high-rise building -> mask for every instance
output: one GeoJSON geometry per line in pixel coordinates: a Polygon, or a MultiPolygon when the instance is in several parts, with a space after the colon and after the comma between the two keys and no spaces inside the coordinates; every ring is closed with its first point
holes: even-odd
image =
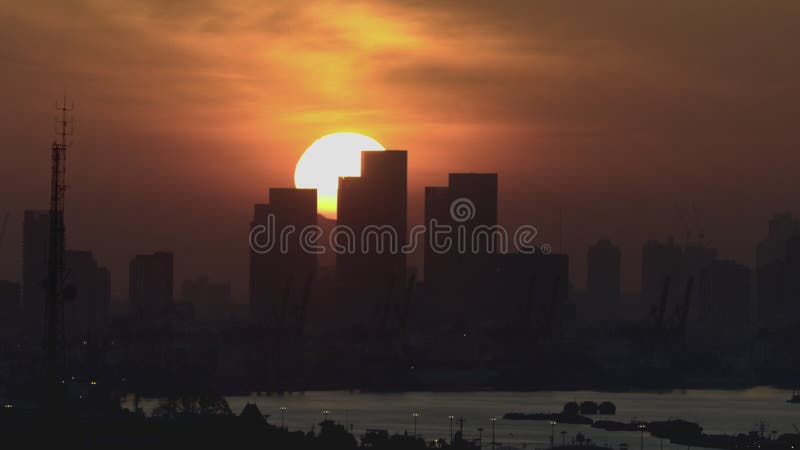
{"type": "Polygon", "coordinates": [[[134,321],[143,325],[158,326],[166,324],[169,317],[170,309],[173,299],[173,283],[174,271],[173,264],[174,258],[173,253],[160,251],[149,255],[138,255],[131,260],[129,267],[129,294],[130,318],[134,321]]]}
{"type": "Polygon", "coordinates": [[[756,258],[757,262],[755,267],[759,268],[776,261],[784,261],[786,257],[786,243],[789,238],[795,236],[800,235],[800,221],[788,213],[777,213],[771,218],[768,224],[768,232],[767,237],[758,243],[756,258]]]}
{"type": "Polygon", "coordinates": [[[110,272],[104,267],[100,267],[91,251],[67,250],[65,254],[65,263],[67,267],[67,274],[66,285],[75,287],[76,297],[65,305],[65,315],[68,322],[65,326],[66,332],[71,339],[83,339],[89,334],[96,334],[104,330],[107,323],[110,298],[110,272]]]}
{"type": "Polygon", "coordinates": [[[495,256],[497,280],[496,291],[492,303],[483,310],[483,315],[472,319],[474,324],[490,320],[498,324],[509,324],[518,326],[529,331],[537,331],[543,339],[551,339],[562,333],[564,322],[575,319],[574,305],[566,303],[570,295],[569,265],[568,256],[563,254],[544,254],[540,253],[528,254],[511,253],[495,256]]]}
{"type": "Polygon", "coordinates": [[[23,260],[22,283],[23,308],[26,319],[38,333],[43,327],[45,300],[46,296],[45,283],[47,276],[49,229],[50,215],[48,210],[25,210],[23,224],[23,260]]]}
{"type": "Polygon", "coordinates": [[[642,280],[641,285],[643,302],[648,305],[655,305],[659,303],[666,279],[670,279],[670,298],[680,298],[674,294],[679,290],[682,258],[683,254],[682,249],[670,238],[667,242],[649,241],[644,244],[642,251],[642,280]]]}
{"type": "MultiPolygon", "coordinates": [[[[646,305],[653,306],[659,304],[666,280],[669,279],[669,289],[666,307],[671,311],[675,306],[683,304],[689,280],[693,280],[691,295],[696,306],[700,288],[706,284],[707,270],[716,258],[717,253],[715,249],[702,245],[688,245],[684,248],[676,244],[670,239],[666,242],[649,241],[643,246],[642,257],[642,298],[646,305]]],[[[695,307],[688,311],[687,321],[696,322],[699,318],[699,308],[695,307]]]]}
{"type": "Polygon", "coordinates": [[[229,318],[231,314],[231,287],[229,282],[218,282],[212,281],[204,275],[191,279],[184,280],[182,284],[182,298],[183,302],[192,304],[194,312],[194,319],[205,322],[223,321],[229,318]]]}
{"type": "Polygon", "coordinates": [[[20,302],[21,288],[20,283],[4,280],[0,280],[0,326],[5,327],[18,323],[20,308],[20,302]]]}
{"type": "Polygon", "coordinates": [[[587,283],[588,293],[592,302],[596,305],[611,309],[617,308],[621,293],[621,253],[620,248],[607,239],[601,239],[595,244],[589,247],[587,255],[588,268],[587,273],[587,283]]]}
{"type": "MultiPolygon", "coordinates": [[[[425,187],[425,214],[426,236],[424,276],[427,285],[446,285],[450,283],[452,275],[458,270],[453,264],[463,265],[462,270],[466,269],[472,273],[488,267],[486,255],[496,253],[486,240],[475,240],[474,247],[472,238],[479,227],[493,227],[497,225],[497,216],[498,176],[494,173],[451,173],[448,179],[448,187],[425,187]],[[442,251],[434,235],[434,228],[429,225],[433,222],[439,225],[463,228],[465,238],[463,248],[458,249],[457,232],[452,234],[453,243],[447,251],[442,251]]],[[[489,237],[492,247],[498,244],[491,234],[483,234],[489,237]]]]}
{"type": "MultiPolygon", "coordinates": [[[[373,326],[385,320],[393,303],[397,301],[406,283],[406,255],[401,251],[407,240],[407,152],[396,150],[362,152],[361,177],[340,177],[337,204],[337,233],[334,237],[338,242],[346,246],[348,240],[353,244],[352,248],[337,252],[336,265],[336,278],[340,293],[339,297],[345,311],[343,319],[351,324],[373,326]]],[[[344,326],[350,325],[343,321],[344,326]]]]}
{"type": "Polygon", "coordinates": [[[695,329],[692,334],[696,336],[704,342],[718,345],[744,341],[750,337],[749,329],[752,324],[751,309],[751,283],[752,271],[747,267],[733,261],[717,260],[710,264],[706,271],[706,275],[694,302],[697,306],[693,308],[698,312],[700,320],[695,323],[695,329]]]}
{"type": "MultiPolygon", "coordinates": [[[[269,270],[270,259],[267,254],[256,252],[253,248],[253,243],[251,241],[249,251],[249,301],[251,318],[254,322],[263,323],[269,316],[270,312],[267,307],[267,301],[268,295],[266,274],[269,270]]],[[[254,207],[253,217],[250,224],[251,239],[253,239],[253,231],[258,227],[267,227],[267,218],[269,209],[269,205],[265,204],[255,204],[254,207]]]]}
{"type": "Polygon", "coordinates": [[[800,223],[791,214],[777,214],[770,220],[767,237],[758,244],[756,269],[757,319],[761,326],[768,328],[781,328],[796,322],[796,318],[800,312],[800,302],[797,297],[800,293],[800,289],[797,285],[800,278],[800,265],[797,258],[800,253],[798,245],[800,241],[800,223]]]}
{"type": "Polygon", "coordinates": [[[425,223],[426,227],[424,259],[424,276],[426,291],[431,298],[431,305],[443,322],[453,322],[468,326],[480,319],[481,312],[490,300],[495,284],[496,254],[505,249],[497,234],[498,175],[494,173],[450,173],[448,179],[448,185],[444,187],[425,187],[425,223]],[[449,227],[451,232],[445,233],[443,227],[449,227]]]}
{"type": "Polygon", "coordinates": [[[269,192],[269,204],[256,205],[252,223],[254,227],[260,225],[264,226],[264,232],[257,237],[258,250],[250,246],[250,302],[252,319],[258,323],[276,325],[278,321],[284,321],[293,299],[300,298],[316,272],[317,255],[304,246],[302,235],[304,229],[317,225],[317,189],[271,188],[269,192]]]}

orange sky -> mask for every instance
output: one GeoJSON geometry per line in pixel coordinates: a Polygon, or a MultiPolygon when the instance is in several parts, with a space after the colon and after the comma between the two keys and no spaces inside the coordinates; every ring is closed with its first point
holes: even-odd
{"type": "Polygon", "coordinates": [[[178,278],[207,271],[213,277],[233,280],[242,294],[246,279],[246,231],[252,203],[265,200],[269,186],[291,186],[296,159],[313,140],[326,133],[349,130],[373,136],[389,148],[409,149],[411,221],[421,219],[423,185],[445,184],[448,171],[496,171],[500,173],[500,217],[505,224],[534,223],[555,244],[558,209],[565,210],[564,249],[574,254],[573,271],[580,286],[587,243],[605,235],[623,244],[626,286],[636,288],[639,246],[644,238],[683,234],[673,205],[697,203],[704,227],[726,256],[749,262],[771,211],[798,211],[800,155],[800,58],[799,3],[794,1],[748,2],[607,2],[331,1],[168,1],[70,0],[14,2],[0,9],[0,129],[3,137],[1,206],[13,211],[11,227],[0,253],[0,278],[18,278],[21,209],[46,207],[53,103],[66,89],[77,105],[76,143],[69,157],[68,225],[70,246],[94,250],[101,262],[111,266],[115,292],[124,294],[127,262],[131,255],[161,249],[175,249],[178,278]]]}

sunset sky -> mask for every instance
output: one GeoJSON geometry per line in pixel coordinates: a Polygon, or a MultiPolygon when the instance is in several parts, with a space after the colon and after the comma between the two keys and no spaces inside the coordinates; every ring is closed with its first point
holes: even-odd
{"type": "Polygon", "coordinates": [[[585,284],[585,247],[597,238],[609,237],[623,245],[624,288],[637,290],[640,247],[645,239],[684,235],[675,205],[679,204],[691,226],[702,227],[723,256],[752,264],[756,243],[766,232],[766,221],[774,211],[800,212],[800,1],[573,2],[485,1],[218,1],[33,0],[9,3],[0,8],[0,129],[2,133],[0,211],[12,210],[8,233],[0,249],[0,278],[19,278],[22,209],[46,209],[49,189],[49,147],[53,134],[54,102],[65,92],[76,101],[75,143],[68,157],[67,229],[69,247],[93,250],[101,263],[110,266],[116,300],[126,299],[128,261],[134,254],[163,249],[176,251],[176,281],[201,273],[232,281],[238,296],[244,296],[247,277],[247,234],[253,203],[267,201],[267,188],[292,186],[295,164],[305,148],[323,134],[349,130],[372,136],[388,148],[409,150],[409,220],[421,222],[423,186],[445,184],[448,171],[499,172],[501,221],[508,226],[530,222],[541,230],[541,242],[558,243],[558,210],[564,211],[563,250],[572,254],[572,281],[579,287],[585,284]],[[700,226],[690,211],[696,203],[700,226]]]}

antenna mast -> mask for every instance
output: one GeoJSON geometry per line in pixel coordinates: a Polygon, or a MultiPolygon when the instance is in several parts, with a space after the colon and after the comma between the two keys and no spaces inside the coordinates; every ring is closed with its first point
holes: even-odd
{"type": "Polygon", "coordinates": [[[64,399],[66,374],[66,358],[64,328],[64,303],[67,298],[64,287],[65,267],[64,259],[65,249],[64,200],[65,188],[65,170],[66,151],[72,145],[73,121],[71,114],[75,105],[68,103],[65,95],[62,104],[55,104],[60,116],[56,120],[56,138],[51,147],[52,164],[51,171],[51,191],[49,217],[48,264],[46,287],[44,359],[43,364],[47,401],[57,403],[64,399]]]}

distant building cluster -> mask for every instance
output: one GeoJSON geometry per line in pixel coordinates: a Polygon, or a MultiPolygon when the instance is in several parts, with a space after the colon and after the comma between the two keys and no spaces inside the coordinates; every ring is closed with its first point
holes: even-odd
{"type": "MultiPolygon", "coordinates": [[[[468,369],[467,382],[502,379],[509,383],[531,376],[527,368],[539,361],[556,361],[555,366],[537,370],[539,383],[561,383],[556,369],[591,370],[618,380],[651,368],[668,378],[668,367],[698,368],[709,353],[714,355],[717,369],[750,376],[756,366],[779,377],[787,364],[800,370],[790,338],[800,319],[800,221],[788,214],[776,214],[769,222],[766,238],[757,245],[755,268],[721,258],[708,241],[649,240],[641,246],[641,292],[627,294],[621,288],[622,249],[610,239],[600,238],[586,249],[586,289],[575,289],[567,254],[504,252],[496,245],[498,221],[498,175],[494,173],[450,173],[446,185],[425,187],[424,221],[459,227],[467,234],[483,229],[480,251],[464,252],[455,246],[438,250],[430,227],[422,231],[424,271],[409,267],[406,253],[379,251],[374,247],[317,255],[306,251],[298,240],[287,240],[280,252],[250,252],[247,314],[236,314],[229,282],[200,275],[175,283],[175,254],[165,250],[130,258],[126,315],[116,317],[111,311],[111,275],[90,250],[66,250],[66,284],[74,295],[64,305],[66,341],[83,345],[100,337],[104,361],[117,368],[126,366],[148,380],[165,370],[177,377],[209,371],[221,377],[251,376],[261,380],[285,380],[291,376],[344,377],[344,370],[367,360],[388,380],[406,370],[430,384],[452,379],[459,368],[468,369]],[[464,216],[453,205],[466,200],[470,207],[464,216]],[[112,348],[110,335],[129,346],[112,348]]],[[[317,215],[317,192],[311,189],[269,188],[268,202],[254,204],[251,228],[273,221],[277,229],[301,229],[317,225],[323,235],[319,245],[335,245],[329,234],[338,225],[358,233],[387,226],[396,231],[398,250],[408,240],[407,155],[405,151],[362,152],[362,176],[340,178],[336,222],[317,215]]],[[[0,281],[0,317],[4,337],[21,328],[29,336],[39,336],[43,321],[48,258],[49,212],[32,210],[24,212],[22,282],[0,281]]],[[[0,377],[12,368],[0,365],[0,377]]],[[[98,349],[84,357],[97,359],[98,349]]]]}

